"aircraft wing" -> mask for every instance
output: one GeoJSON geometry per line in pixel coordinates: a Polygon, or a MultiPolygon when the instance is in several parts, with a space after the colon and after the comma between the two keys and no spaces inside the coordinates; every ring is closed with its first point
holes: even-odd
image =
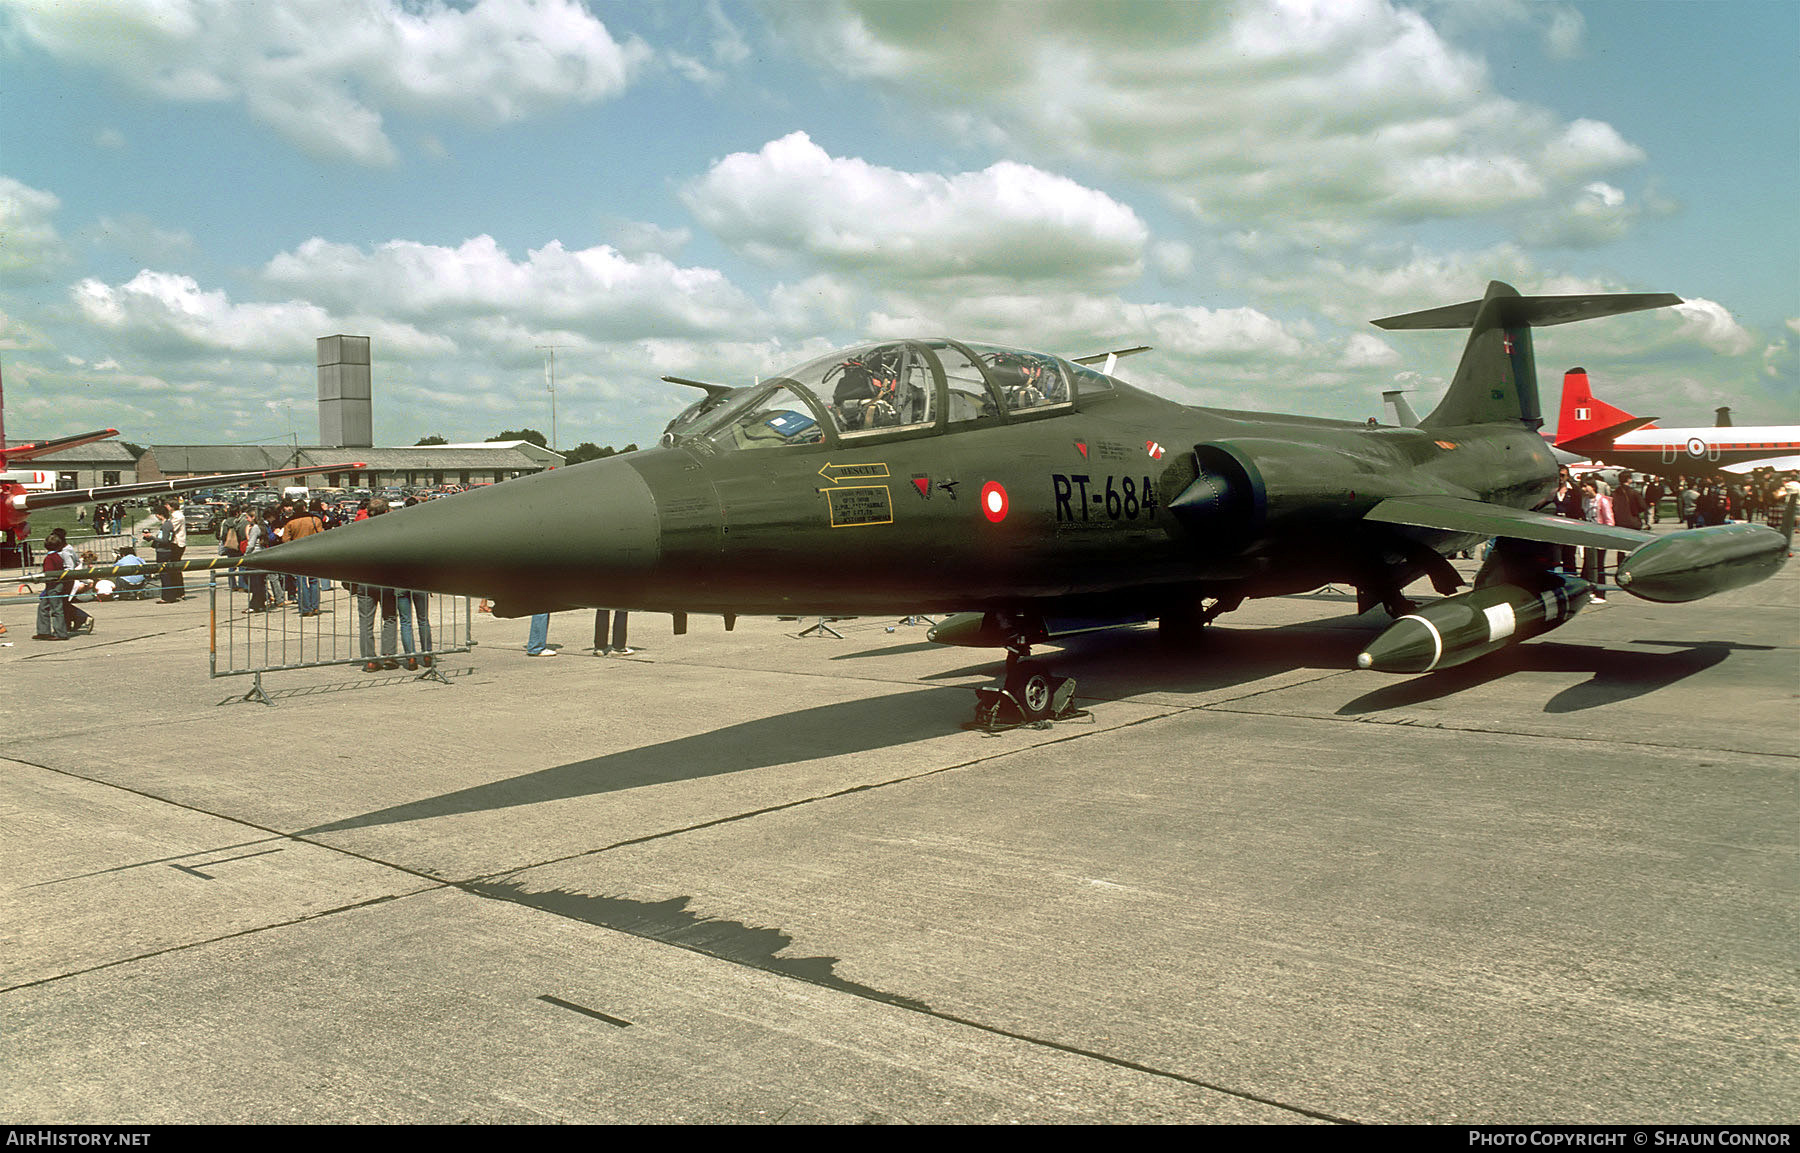
{"type": "Polygon", "coordinates": [[[164,493],[174,493],[274,479],[338,472],[358,471],[368,467],[364,463],[356,462],[228,474],[219,474],[80,489],[21,493],[10,498],[14,508],[38,511],[48,508],[164,493]]]}
{"type": "Polygon", "coordinates": [[[1742,462],[1722,467],[1721,471],[1739,475],[1748,474],[1761,469],[1769,468],[1779,472],[1786,472],[1800,470],[1800,455],[1789,455],[1742,462]]]}
{"type": "Polygon", "coordinates": [[[1508,537],[1554,544],[1630,551],[1657,538],[1652,533],[1579,521],[1552,514],[1522,510],[1471,499],[1446,496],[1393,497],[1379,503],[1365,515],[1365,520],[1496,537],[1508,537]]]}
{"type": "Polygon", "coordinates": [[[1556,448],[1573,453],[1590,454],[1609,449],[1617,438],[1653,424],[1658,417],[1635,417],[1584,435],[1555,443],[1556,448]]]}
{"type": "Polygon", "coordinates": [[[7,447],[0,450],[0,460],[23,461],[56,452],[93,443],[118,435],[118,429],[104,429],[89,432],[7,447]]]}

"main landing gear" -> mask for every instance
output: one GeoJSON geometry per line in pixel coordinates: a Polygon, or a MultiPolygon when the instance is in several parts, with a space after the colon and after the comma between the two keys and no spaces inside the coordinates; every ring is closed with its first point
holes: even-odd
{"type": "Polygon", "coordinates": [[[1008,655],[1005,674],[1000,685],[979,687],[975,726],[989,732],[1026,724],[1040,726],[1075,715],[1079,711],[1072,707],[1076,684],[1073,678],[1054,676],[1044,662],[1029,659],[1030,643],[1023,635],[1016,635],[1007,644],[1008,655]]]}

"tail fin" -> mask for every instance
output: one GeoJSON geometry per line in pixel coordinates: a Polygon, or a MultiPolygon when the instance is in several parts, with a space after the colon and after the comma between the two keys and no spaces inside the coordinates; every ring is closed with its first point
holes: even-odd
{"type": "Polygon", "coordinates": [[[1604,294],[1577,296],[1522,296],[1511,286],[1494,280],[1481,300],[1376,320],[1372,323],[1387,330],[1465,328],[1472,330],[1448,393],[1419,426],[1429,428],[1517,421],[1534,430],[1544,424],[1529,329],[1598,318],[1682,303],[1673,294],[1604,294]]]}
{"type": "Polygon", "coordinates": [[[1394,416],[1394,423],[1400,427],[1413,428],[1419,426],[1419,419],[1406,399],[1403,390],[1387,390],[1382,393],[1382,397],[1394,416]]]}
{"type": "Polygon", "coordinates": [[[1556,433],[1558,442],[1573,441],[1638,419],[1633,414],[1598,399],[1593,395],[1588,375],[1582,367],[1573,367],[1565,373],[1556,433]]]}
{"type": "Polygon", "coordinates": [[[1574,367],[1565,373],[1555,440],[1556,448],[1585,455],[1606,452],[1618,437],[1645,427],[1653,427],[1655,418],[1640,418],[1594,397],[1584,368],[1574,367]]]}

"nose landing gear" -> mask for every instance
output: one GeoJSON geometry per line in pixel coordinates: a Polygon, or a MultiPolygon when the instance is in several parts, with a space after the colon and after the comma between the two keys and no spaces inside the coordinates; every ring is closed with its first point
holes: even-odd
{"type": "Polygon", "coordinates": [[[1029,659],[1030,643],[1021,636],[1009,641],[1006,673],[1000,685],[978,687],[975,726],[989,732],[1025,724],[1040,726],[1075,715],[1078,711],[1073,706],[1076,683],[1074,679],[1053,675],[1044,662],[1029,659]]]}

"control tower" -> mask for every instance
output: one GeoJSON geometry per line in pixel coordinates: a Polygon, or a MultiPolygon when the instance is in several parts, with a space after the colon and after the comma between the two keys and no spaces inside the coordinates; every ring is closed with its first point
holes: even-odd
{"type": "Polygon", "coordinates": [[[350,448],[372,447],[372,387],[369,336],[334,335],[317,338],[317,369],[319,416],[319,443],[321,447],[350,448]]]}

